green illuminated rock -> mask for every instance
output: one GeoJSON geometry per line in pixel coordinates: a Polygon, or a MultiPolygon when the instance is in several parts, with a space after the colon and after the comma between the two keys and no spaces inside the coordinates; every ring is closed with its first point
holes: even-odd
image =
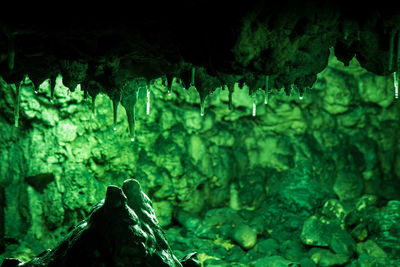
{"type": "Polygon", "coordinates": [[[342,266],[348,262],[349,261],[349,257],[345,255],[339,254],[335,254],[328,250],[326,249],[314,248],[310,250],[311,259],[319,266],[323,267],[338,266],[342,266]]]}
{"type": "Polygon", "coordinates": [[[302,242],[307,245],[323,247],[328,247],[338,254],[349,256],[353,255],[355,248],[355,242],[347,232],[343,229],[343,225],[337,220],[330,220],[325,217],[321,216],[312,216],[305,221],[302,230],[300,237],[302,242]]]}
{"type": "Polygon", "coordinates": [[[252,248],[256,244],[257,240],[257,232],[252,228],[247,225],[242,224],[238,226],[234,229],[233,239],[242,247],[242,248],[247,250],[252,248]]]}

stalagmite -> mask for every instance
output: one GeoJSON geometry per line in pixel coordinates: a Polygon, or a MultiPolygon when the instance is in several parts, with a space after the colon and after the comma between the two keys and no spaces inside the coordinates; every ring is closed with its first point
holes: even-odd
{"type": "Polygon", "coordinates": [[[146,100],[147,98],[146,107],[146,115],[149,115],[150,111],[150,86],[148,85],[146,89],[146,100]]]}
{"type": "Polygon", "coordinates": [[[269,77],[267,74],[265,82],[266,83],[265,96],[264,100],[264,104],[268,104],[268,100],[269,88],[269,77]]]}
{"type": "Polygon", "coordinates": [[[389,61],[388,68],[390,72],[392,70],[393,58],[394,42],[395,37],[396,33],[396,30],[392,30],[391,33],[390,37],[389,52],[389,61]]]}
{"type": "Polygon", "coordinates": [[[15,127],[18,127],[19,123],[19,110],[21,95],[21,91],[23,84],[24,78],[23,81],[22,80],[18,86],[18,84],[14,85],[16,86],[16,100],[14,112],[15,127]]]}

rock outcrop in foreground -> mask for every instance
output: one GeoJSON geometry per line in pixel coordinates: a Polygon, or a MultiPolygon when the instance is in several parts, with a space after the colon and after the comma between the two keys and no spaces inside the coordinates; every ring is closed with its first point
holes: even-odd
{"type": "Polygon", "coordinates": [[[21,266],[25,267],[44,266],[55,266],[59,267],[68,266],[94,266],[99,267],[104,266],[167,266],[171,267],[192,266],[197,266],[196,260],[190,258],[195,255],[189,255],[180,262],[173,254],[167,242],[165,235],[158,222],[151,201],[141,189],[139,182],[133,179],[127,179],[121,188],[112,185],[107,188],[106,198],[95,205],[87,219],[76,226],[56,248],[44,251],[31,261],[24,263],[16,259],[6,259],[0,267],[21,266]]]}

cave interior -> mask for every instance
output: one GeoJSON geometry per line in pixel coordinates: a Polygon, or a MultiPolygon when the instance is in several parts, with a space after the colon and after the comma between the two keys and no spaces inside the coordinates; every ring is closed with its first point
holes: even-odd
{"type": "Polygon", "coordinates": [[[172,1],[143,3],[126,6],[116,3],[85,7],[71,4],[49,11],[28,4],[0,17],[0,255],[1,266],[304,266],[400,266],[400,147],[397,134],[400,130],[398,90],[400,81],[400,9],[383,2],[371,4],[339,1],[303,0],[237,2],[219,1],[172,1]]]}

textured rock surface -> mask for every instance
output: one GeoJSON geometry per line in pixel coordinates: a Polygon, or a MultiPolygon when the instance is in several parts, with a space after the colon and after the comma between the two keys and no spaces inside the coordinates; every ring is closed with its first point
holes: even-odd
{"type": "MultiPolygon", "coordinates": [[[[399,130],[399,106],[393,95],[393,77],[378,77],[361,69],[356,60],[350,61],[347,69],[332,56],[329,67],[321,73],[313,89],[306,92],[302,101],[295,90],[289,98],[283,91],[270,93],[268,105],[264,105],[264,94],[257,95],[257,115],[252,117],[252,103],[248,87],[235,90],[232,96],[233,111],[228,109],[229,90],[218,90],[207,99],[204,117],[200,116],[200,98],[193,88],[187,91],[175,83],[170,94],[160,80],[152,84],[150,113],[146,116],[146,90],[140,90],[136,110],[136,140],[131,143],[125,109],[118,107],[116,130],[114,131],[112,101],[105,95],[96,97],[94,120],[91,116],[91,98],[86,99],[78,86],[74,92],[68,92],[58,77],[53,104],[50,100],[50,88],[45,82],[35,95],[32,88],[24,87],[21,97],[20,128],[13,127],[15,91],[3,82],[0,92],[0,198],[0,247],[4,244],[1,257],[15,257],[27,262],[46,249],[55,247],[71,228],[89,215],[91,207],[103,198],[108,184],[122,184],[126,177],[139,177],[143,191],[152,199],[158,220],[165,230],[171,247],[179,259],[194,251],[199,251],[195,257],[206,266],[247,266],[264,260],[297,264],[303,262],[313,266],[311,246],[301,242],[301,234],[305,221],[314,215],[344,226],[340,233],[346,232],[356,243],[375,242],[378,247],[355,249],[347,264],[365,264],[374,262],[387,266],[398,266],[398,214],[394,200],[399,200],[400,159],[397,134],[399,130]],[[245,250],[234,240],[234,234],[239,225],[247,225],[255,231],[257,237],[255,246],[245,250]],[[387,258],[375,258],[380,249],[386,253],[387,258]],[[70,129],[67,125],[74,125],[69,133],[59,129],[70,129]],[[343,96],[338,89],[339,84],[343,89],[343,96]],[[328,103],[324,95],[330,95],[328,103]]],[[[336,248],[329,253],[321,252],[313,259],[325,262],[332,257],[341,259],[340,247],[329,244],[323,249],[336,248]]]]}
{"type": "MultiPolygon", "coordinates": [[[[19,263],[18,266],[120,266],[183,266],[173,254],[159,225],[150,200],[141,190],[140,185],[137,180],[130,179],[125,181],[122,187],[108,186],[105,199],[94,206],[90,213],[89,217],[76,226],[54,249],[48,249],[27,263],[19,263]]],[[[12,264],[17,261],[6,259],[1,266],[17,266],[12,264]]]]}

